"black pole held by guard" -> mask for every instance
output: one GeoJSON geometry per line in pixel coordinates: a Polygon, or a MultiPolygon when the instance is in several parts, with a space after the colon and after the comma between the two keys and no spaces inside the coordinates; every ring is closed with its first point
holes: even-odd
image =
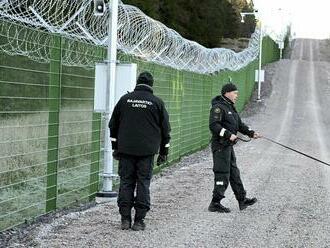
{"type": "Polygon", "coordinates": [[[264,136],[261,137],[271,142],[281,146],[285,148],[300,154],[304,156],[309,158],[326,165],[329,166],[330,166],[330,164],[320,160],[316,158],[305,153],[299,151],[288,146],[282,144],[278,142],[264,136]]]}

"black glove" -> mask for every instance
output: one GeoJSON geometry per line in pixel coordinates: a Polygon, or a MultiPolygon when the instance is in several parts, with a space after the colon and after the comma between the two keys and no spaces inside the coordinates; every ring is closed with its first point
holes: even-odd
{"type": "Polygon", "coordinates": [[[249,130],[249,131],[247,135],[251,138],[255,137],[254,136],[255,131],[253,130],[249,130]]]}
{"type": "Polygon", "coordinates": [[[112,146],[112,150],[117,150],[118,148],[117,138],[111,137],[110,138],[111,144],[112,146]]]}
{"type": "Polygon", "coordinates": [[[157,160],[157,166],[159,166],[165,162],[167,161],[167,155],[163,155],[159,154],[157,160]]]}
{"type": "Polygon", "coordinates": [[[169,151],[169,148],[162,145],[161,146],[159,152],[159,154],[162,154],[162,156],[167,156],[169,151]]]}
{"type": "Polygon", "coordinates": [[[115,160],[120,160],[120,155],[118,151],[119,150],[113,150],[113,151],[112,155],[115,160]]]}

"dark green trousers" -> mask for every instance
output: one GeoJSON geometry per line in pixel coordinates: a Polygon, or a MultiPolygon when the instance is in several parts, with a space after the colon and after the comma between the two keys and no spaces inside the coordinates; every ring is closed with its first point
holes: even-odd
{"type": "Polygon", "coordinates": [[[244,199],[246,195],[246,191],[245,190],[240,176],[240,172],[236,164],[236,158],[233,146],[228,146],[218,150],[213,151],[213,164],[214,180],[213,201],[219,201],[226,196],[224,196],[226,190],[230,182],[230,184],[232,189],[234,193],[237,200],[239,201],[244,199]]]}

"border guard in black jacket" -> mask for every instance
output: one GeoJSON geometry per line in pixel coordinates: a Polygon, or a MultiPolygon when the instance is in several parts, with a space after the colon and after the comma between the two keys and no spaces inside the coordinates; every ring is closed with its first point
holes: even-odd
{"type": "Polygon", "coordinates": [[[123,230],[131,228],[131,209],[135,207],[135,214],[133,230],[144,230],[145,226],[144,219],[150,208],[150,194],[149,190],[152,173],[154,159],[154,155],[159,151],[159,155],[157,161],[157,165],[166,161],[169,147],[170,135],[170,128],[169,117],[163,101],[159,98],[153,95],[153,76],[148,72],[142,72],[137,79],[137,85],[133,92],[126,94],[119,100],[114,109],[109,125],[114,157],[119,160],[119,168],[120,184],[118,200],[119,211],[121,215],[121,227],[123,230]],[[136,188],[136,196],[133,195],[136,188]]]}
{"type": "Polygon", "coordinates": [[[212,101],[212,107],[210,111],[209,125],[212,135],[212,142],[211,146],[213,155],[213,161],[214,183],[213,197],[208,209],[210,212],[230,212],[230,209],[223,206],[220,202],[225,196],[224,195],[229,183],[231,186],[236,198],[238,201],[240,210],[244,209],[248,206],[253,204],[258,200],[255,198],[246,198],[246,192],[240,177],[240,172],[236,164],[236,159],[233,147],[237,139],[237,131],[252,138],[258,138],[261,136],[247,127],[242,121],[234,106],[238,95],[237,87],[233,83],[229,83],[222,86],[221,95],[216,97],[212,101]]]}

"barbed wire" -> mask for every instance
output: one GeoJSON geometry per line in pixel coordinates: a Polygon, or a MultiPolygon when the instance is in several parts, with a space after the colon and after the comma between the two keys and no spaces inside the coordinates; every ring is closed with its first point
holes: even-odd
{"type": "MultiPolygon", "coordinates": [[[[27,56],[32,60],[42,63],[49,63],[51,59],[50,54],[50,50],[55,47],[54,40],[49,33],[29,27],[25,27],[19,24],[9,22],[0,18],[0,51],[4,52],[12,56],[17,55],[27,56]]],[[[93,68],[96,62],[102,60],[106,55],[106,51],[103,49],[97,49],[98,47],[92,44],[70,39],[62,39],[61,49],[61,64],[68,66],[76,66],[88,68],[93,68]]]]}
{"type": "MultiPolygon", "coordinates": [[[[50,62],[49,48],[53,46],[52,41],[48,33],[54,33],[69,38],[65,41],[67,49],[63,53],[62,62],[67,65],[93,67],[98,58],[95,53],[95,46],[107,47],[108,43],[108,23],[111,11],[107,7],[103,16],[94,16],[92,0],[83,0],[79,1],[71,0],[3,0],[0,4],[0,16],[3,21],[0,25],[0,35],[6,38],[0,44],[0,49],[9,54],[15,54],[27,56],[39,62],[50,62]]],[[[252,35],[247,48],[237,53],[229,49],[221,48],[206,48],[196,42],[185,39],[180,34],[161,23],[147,16],[137,8],[120,2],[118,16],[118,49],[127,54],[133,55],[144,60],[171,67],[177,69],[206,74],[228,69],[234,71],[241,69],[257,58],[259,49],[259,32],[258,28],[252,35]]]]}

